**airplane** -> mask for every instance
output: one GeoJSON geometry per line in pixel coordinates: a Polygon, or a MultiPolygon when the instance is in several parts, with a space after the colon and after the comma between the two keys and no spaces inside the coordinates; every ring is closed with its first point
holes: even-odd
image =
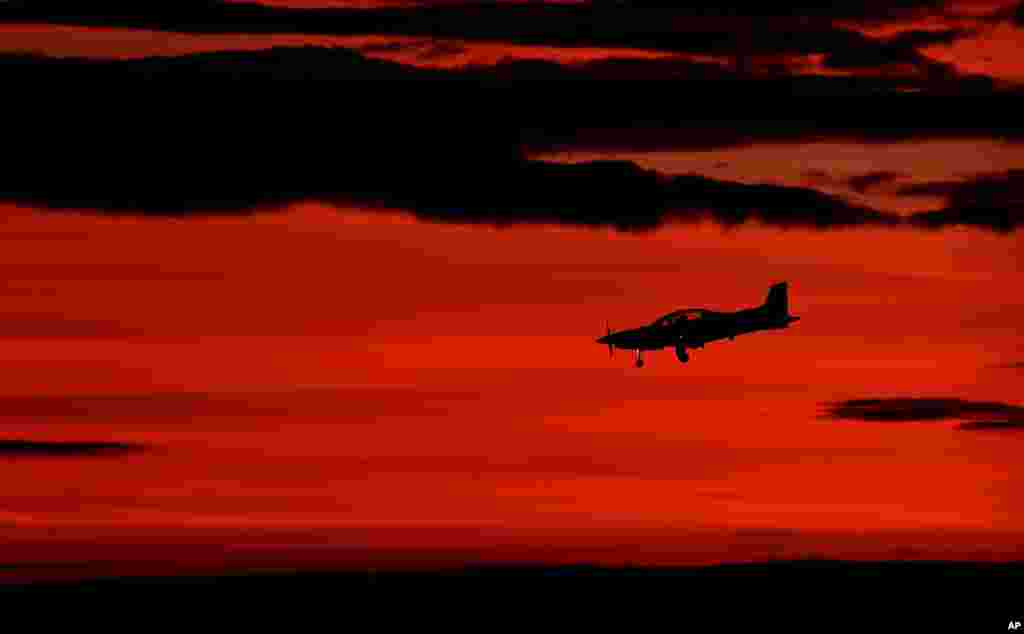
{"type": "Polygon", "coordinates": [[[726,339],[733,340],[736,336],[764,330],[784,329],[801,318],[789,315],[788,298],[788,282],[781,282],[770,287],[766,300],[762,305],[733,312],[720,312],[701,308],[678,310],[663,316],[648,325],[633,329],[614,332],[607,325],[607,335],[596,340],[600,344],[607,345],[612,357],[616,348],[634,351],[636,368],[644,367],[643,351],[659,350],[666,347],[674,347],[677,359],[684,364],[690,359],[687,349],[703,348],[706,343],[726,339]]]}

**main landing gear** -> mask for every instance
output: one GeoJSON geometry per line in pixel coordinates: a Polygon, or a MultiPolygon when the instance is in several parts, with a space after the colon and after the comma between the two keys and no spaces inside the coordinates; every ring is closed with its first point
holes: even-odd
{"type": "Polygon", "coordinates": [[[642,352],[642,350],[635,350],[635,366],[638,368],[644,368],[644,362],[642,352]]]}
{"type": "Polygon", "coordinates": [[[682,363],[687,363],[689,359],[689,355],[688,354],[685,346],[681,344],[677,344],[675,348],[675,352],[678,360],[682,363]]]}

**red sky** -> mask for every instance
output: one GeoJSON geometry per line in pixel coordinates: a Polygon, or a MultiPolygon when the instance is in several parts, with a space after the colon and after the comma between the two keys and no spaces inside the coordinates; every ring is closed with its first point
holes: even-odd
{"type": "Polygon", "coordinates": [[[1022,358],[1018,329],[1024,304],[1013,296],[992,297],[993,286],[1020,287],[1020,240],[978,232],[849,231],[830,234],[746,228],[728,232],[708,226],[630,237],[597,230],[461,228],[422,224],[392,215],[339,214],[310,204],[287,214],[235,220],[114,220],[6,209],[3,361],[6,435],[41,440],[109,440],[153,446],[135,456],[7,460],[2,520],[9,531],[2,559],[64,560],[90,552],[29,545],[95,539],[102,560],[134,553],[125,536],[183,547],[203,567],[202,544],[242,532],[262,535],[270,544],[236,557],[279,557],[295,541],[311,540],[322,558],[350,543],[382,549],[481,549],[484,557],[522,556],[533,535],[562,535],[562,557],[587,559],[625,534],[646,533],[644,549],[601,555],[608,563],[635,556],[666,562],[742,559],[764,552],[744,531],[775,533],[772,548],[831,556],[882,556],[910,540],[924,557],[947,552],[978,557],[977,532],[987,534],[993,558],[1013,557],[1020,531],[1019,436],[956,430],[952,423],[863,423],[820,419],[824,402],[868,396],[947,396],[1018,403],[1019,370],[994,367],[1022,358]],[[617,328],[643,323],[673,308],[698,305],[729,309],[759,302],[768,284],[783,278],[792,282],[792,310],[804,318],[793,330],[708,346],[686,367],[662,352],[641,372],[592,343],[607,318],[617,328]],[[349,536],[347,528],[392,528],[349,536]],[[187,244],[189,260],[173,257],[187,244]],[[858,541],[860,531],[883,536],[858,541]]]}
{"type": "MultiPolygon", "coordinates": [[[[227,218],[115,218],[0,202],[0,398],[5,440],[118,442],[141,445],[139,453],[77,457],[0,455],[0,579],[69,574],[123,573],[265,565],[315,566],[522,561],[673,564],[793,557],[1019,559],[1024,495],[1019,466],[1024,432],[957,430],[957,420],[891,423],[826,419],[828,403],[863,398],[951,398],[1021,407],[1022,234],[963,229],[858,228],[824,232],[759,226],[674,225],[642,235],[564,226],[490,227],[420,222],[407,213],[299,202],[277,212],[227,218]],[[734,309],[760,303],[770,283],[789,280],[795,327],[710,345],[681,366],[669,351],[654,354],[642,372],[593,342],[608,322],[616,329],[640,325],[679,307],[734,309]]],[[[944,196],[906,196],[905,186],[966,181],[1024,167],[1019,141],[982,135],[877,143],[835,137],[751,143],[705,151],[566,153],[536,158],[570,162],[620,158],[666,174],[698,174],[727,181],[807,187],[900,215],[943,206],[944,196]],[[849,180],[879,171],[892,177],[860,192],[849,180]]],[[[547,47],[498,42],[442,42],[394,36],[191,35],[129,29],[0,25],[0,52],[119,58],[298,45],[346,46],[401,63],[442,68],[528,59],[575,63],[622,57],[649,59],[668,55],[643,48],[547,47]]],[[[1018,26],[986,24],[977,17],[1010,5],[978,2],[953,7],[964,16],[853,25],[867,35],[888,37],[910,30],[960,26],[977,34],[921,51],[929,59],[1012,83],[1024,78],[1018,26]]],[[[822,73],[820,56],[790,61],[797,72],[822,73]]]]}

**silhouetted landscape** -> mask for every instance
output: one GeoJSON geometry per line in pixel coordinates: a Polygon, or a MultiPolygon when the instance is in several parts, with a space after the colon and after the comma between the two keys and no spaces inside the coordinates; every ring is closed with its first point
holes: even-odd
{"type": "Polygon", "coordinates": [[[266,601],[276,605],[308,605],[314,614],[343,596],[349,612],[358,613],[392,601],[429,602],[453,596],[485,606],[507,605],[506,597],[516,597],[518,618],[538,618],[548,610],[578,610],[606,600],[617,615],[631,606],[645,606],[649,618],[668,618],[681,609],[687,622],[722,623],[755,622],[760,626],[816,627],[823,621],[841,621],[844,626],[885,627],[907,626],[937,628],[961,627],[1003,631],[1021,610],[1014,590],[1024,579],[1024,565],[947,562],[850,562],[823,560],[806,560],[740,564],[695,568],[612,568],[592,566],[486,566],[423,571],[380,570],[353,572],[270,572],[193,577],[185,576],[100,579],[82,582],[54,582],[15,587],[0,586],[0,595],[23,600],[53,601],[86,596],[92,601],[109,602],[133,601],[136,608],[158,602],[237,609],[243,605],[266,601]]]}

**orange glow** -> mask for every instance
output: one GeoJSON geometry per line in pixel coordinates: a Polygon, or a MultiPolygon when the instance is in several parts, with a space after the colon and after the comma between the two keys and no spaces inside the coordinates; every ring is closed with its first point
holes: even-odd
{"type": "Polygon", "coordinates": [[[1024,521],[1012,510],[1024,503],[1015,467],[1019,461],[1020,437],[957,432],[950,423],[870,424],[819,419],[822,402],[866,396],[953,395],[982,400],[1017,401],[1019,373],[993,367],[1019,357],[1024,301],[992,288],[1020,288],[1020,242],[1017,238],[967,231],[816,232],[689,227],[643,236],[525,227],[502,230],[419,224],[403,216],[339,213],[313,205],[252,219],[163,221],[43,214],[8,208],[0,259],[8,281],[1,298],[6,437],[117,440],[151,445],[141,454],[101,459],[7,460],[0,521],[10,537],[6,546],[33,558],[134,559],[132,543],[170,543],[189,566],[232,565],[277,557],[306,562],[302,544],[316,534],[308,565],[352,563],[330,548],[362,543],[370,561],[379,550],[419,549],[443,560],[445,548],[482,548],[486,558],[531,559],[540,543],[554,560],[659,563],[743,560],[764,555],[764,541],[744,536],[775,532],[778,552],[876,558],[912,542],[921,555],[976,557],[979,530],[993,547],[983,556],[1010,557],[1024,521]],[[740,338],[697,351],[687,367],[665,352],[640,373],[592,342],[608,318],[614,327],[637,325],[673,308],[693,305],[733,308],[758,302],[769,282],[789,279],[793,285],[792,310],[804,318],[794,330],[740,338]],[[48,401],[79,397],[73,412],[40,415],[28,395],[48,401]],[[233,542],[235,564],[204,554],[214,543],[233,542]],[[646,535],[635,550],[606,550],[625,536],[646,535]]]}
{"type": "MultiPolygon", "coordinates": [[[[438,566],[479,562],[694,564],[793,557],[1018,560],[1024,536],[1023,431],[958,431],[957,420],[887,423],[823,418],[829,402],[876,397],[955,398],[1022,406],[1024,249],[1020,232],[865,228],[820,232],[759,226],[674,225],[644,235],[566,226],[470,226],[422,222],[404,210],[341,208],[307,202],[244,217],[168,219],[57,212],[0,202],[0,441],[125,443],[142,451],[105,455],[0,454],[0,582],[43,576],[181,572],[261,567],[438,566]],[[770,283],[790,281],[794,327],[707,345],[682,366],[669,350],[651,354],[643,371],[593,341],[606,330],[643,325],[672,310],[693,307],[732,310],[761,302],[770,283]]],[[[881,210],[904,214],[942,207],[941,186],[929,197],[900,194],[900,186],[963,181],[1024,166],[1022,144],[993,138],[941,138],[869,143],[853,135],[682,152],[573,152],[534,158],[564,161],[623,159],[665,174],[697,173],[717,180],[808,187],[881,210]],[[859,190],[850,180],[874,173],[887,176],[859,190]]],[[[371,57],[431,68],[462,68],[524,59],[574,64],[612,58],[671,58],[645,49],[566,48],[376,36],[192,35],[125,29],[0,25],[0,52],[118,58],[305,45],[351,47],[371,57]]],[[[980,22],[1005,1],[958,2],[955,15],[849,27],[879,38],[913,29],[978,28],[976,35],[922,51],[931,59],[1010,82],[1024,79],[1019,28],[980,22]]],[[[861,72],[825,70],[821,54],[754,59],[748,70],[811,75],[861,72]]],[[[403,0],[276,0],[280,6],[395,6],[403,0]]],[[[430,148],[416,147],[409,161],[430,160],[430,148]]],[[[678,56],[727,65],[728,57],[678,56]]]]}

